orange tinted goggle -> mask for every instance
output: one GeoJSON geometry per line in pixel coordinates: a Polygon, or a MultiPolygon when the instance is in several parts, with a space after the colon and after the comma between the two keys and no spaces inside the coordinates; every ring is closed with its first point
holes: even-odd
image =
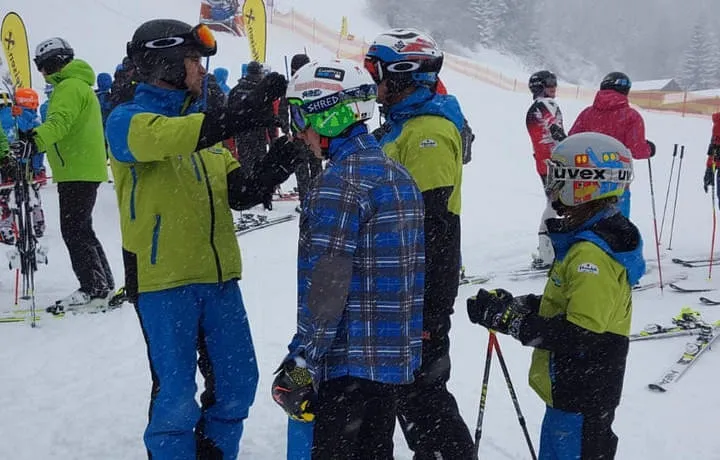
{"type": "Polygon", "coordinates": [[[150,40],[138,43],[128,44],[128,52],[136,51],[137,52],[144,52],[148,50],[161,50],[184,46],[195,49],[201,53],[201,56],[212,56],[216,54],[217,48],[216,40],[212,31],[206,24],[199,24],[192,29],[189,33],[182,34],[150,40]]]}
{"type": "Polygon", "coordinates": [[[374,82],[378,84],[382,81],[383,75],[382,67],[379,60],[372,59],[366,58],[364,61],[364,67],[369,73],[374,82]]]}

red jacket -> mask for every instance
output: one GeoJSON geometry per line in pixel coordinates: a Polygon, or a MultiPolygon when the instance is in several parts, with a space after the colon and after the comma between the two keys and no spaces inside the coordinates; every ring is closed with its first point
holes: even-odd
{"type": "Polygon", "coordinates": [[[581,112],[570,131],[569,135],[584,132],[597,132],[611,136],[623,143],[630,151],[634,159],[638,160],[650,158],[650,148],[645,137],[645,131],[643,119],[637,111],[629,106],[628,97],[614,90],[599,90],[596,95],[592,106],[588,107],[581,112]]]}
{"type": "Polygon", "coordinates": [[[533,155],[535,159],[537,172],[541,176],[547,176],[547,171],[546,160],[550,159],[552,150],[556,145],[566,137],[564,131],[562,114],[559,107],[552,98],[542,97],[534,100],[526,115],[526,125],[533,147],[533,155]]]}
{"type": "Polygon", "coordinates": [[[713,127],[712,130],[712,135],[708,151],[708,157],[706,163],[706,167],[711,167],[713,158],[715,158],[716,168],[720,168],[720,112],[712,114],[713,127]]]}

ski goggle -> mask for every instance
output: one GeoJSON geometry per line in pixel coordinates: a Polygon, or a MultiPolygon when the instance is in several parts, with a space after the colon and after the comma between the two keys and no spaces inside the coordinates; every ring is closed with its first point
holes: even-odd
{"type": "Polygon", "coordinates": [[[204,57],[216,55],[217,49],[217,42],[211,29],[206,24],[199,24],[187,33],[140,42],[128,43],[128,55],[134,52],[157,51],[184,46],[197,50],[204,57]]]}
{"type": "Polygon", "coordinates": [[[319,99],[305,102],[298,98],[288,98],[292,126],[297,132],[302,132],[311,127],[322,136],[331,137],[336,137],[351,125],[358,121],[356,112],[351,107],[353,102],[364,102],[374,100],[377,96],[377,86],[365,84],[358,87],[331,94],[319,99]]]}
{"type": "Polygon", "coordinates": [[[375,83],[378,84],[383,81],[383,73],[382,66],[379,60],[365,57],[364,62],[364,67],[368,72],[375,83]]]}

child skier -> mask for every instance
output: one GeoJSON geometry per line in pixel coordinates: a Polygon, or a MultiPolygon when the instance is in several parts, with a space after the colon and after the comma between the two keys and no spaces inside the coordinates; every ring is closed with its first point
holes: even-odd
{"type": "Polygon", "coordinates": [[[547,193],[562,219],[548,219],[547,225],[555,251],[555,260],[542,296],[529,295],[515,298],[505,290],[486,291],[482,289],[466,302],[470,320],[498,332],[511,335],[534,349],[529,376],[530,384],[547,405],[542,427],[539,457],[543,459],[614,459],[618,439],[611,427],[621,395],[625,370],[632,309],[631,288],[644,273],[645,264],[642,254],[642,241],[638,230],[615,206],[632,178],[632,156],[628,149],[614,138],[598,133],[583,133],[570,136],[555,147],[548,162],[547,193]]]}

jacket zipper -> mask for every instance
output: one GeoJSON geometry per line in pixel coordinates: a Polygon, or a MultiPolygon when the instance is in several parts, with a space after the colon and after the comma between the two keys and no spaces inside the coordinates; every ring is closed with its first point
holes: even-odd
{"type": "Polygon", "coordinates": [[[209,200],[211,218],[210,239],[210,245],[214,255],[216,266],[219,285],[223,282],[222,270],[218,252],[214,242],[215,226],[215,211],[213,194],[206,166],[204,160],[199,152],[197,156],[202,167],[209,200]]]}
{"type": "Polygon", "coordinates": [[[133,165],[130,169],[132,181],[130,200],[129,207],[130,205],[130,219],[135,221],[136,215],[136,208],[135,204],[136,198],[136,192],[138,179],[137,178],[137,171],[133,165]]]}
{"type": "Polygon", "coordinates": [[[150,261],[151,265],[155,265],[157,262],[158,245],[159,241],[159,237],[161,222],[161,217],[158,213],[155,217],[155,224],[153,230],[152,239],[151,254],[150,261]]]}
{"type": "Polygon", "coordinates": [[[64,168],[65,164],[64,160],[58,148],[56,142],[53,146],[55,150],[57,155],[61,162],[61,164],[64,168]]]}

